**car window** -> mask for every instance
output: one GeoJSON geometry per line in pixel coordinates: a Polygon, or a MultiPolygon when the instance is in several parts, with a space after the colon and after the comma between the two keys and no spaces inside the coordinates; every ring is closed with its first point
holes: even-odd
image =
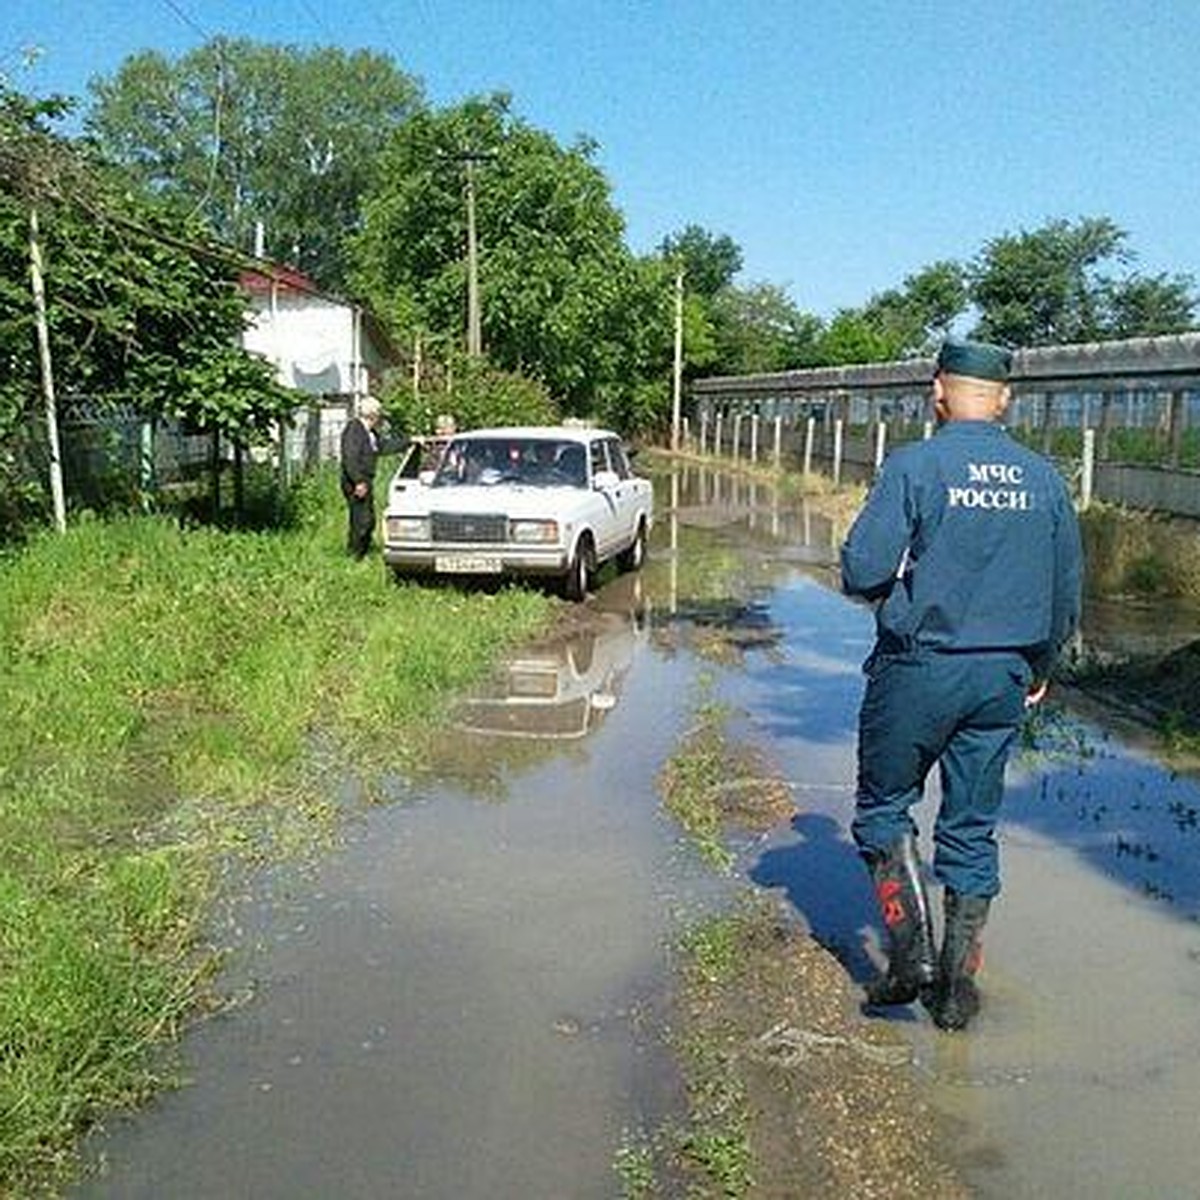
{"type": "Polygon", "coordinates": [[[590,454],[593,478],[597,472],[609,469],[605,448],[603,441],[597,440],[591,443],[590,448],[590,454]]]}
{"type": "Polygon", "coordinates": [[[577,443],[564,443],[557,459],[556,468],[563,481],[578,487],[586,487],[588,482],[587,459],[585,447],[577,443]]]}
{"type": "Polygon", "coordinates": [[[619,441],[615,439],[610,439],[607,444],[611,468],[620,479],[628,479],[631,475],[631,468],[625,450],[619,441]]]}
{"type": "Polygon", "coordinates": [[[396,471],[396,477],[403,479],[413,479],[417,478],[421,469],[421,449],[417,443],[413,442],[402,452],[402,456],[396,471]]]}
{"type": "Polygon", "coordinates": [[[515,438],[488,437],[484,438],[458,437],[446,447],[433,482],[434,487],[466,485],[489,486],[503,483],[545,487],[560,486],[586,487],[588,482],[588,459],[586,446],[573,440],[543,437],[515,438]]]}

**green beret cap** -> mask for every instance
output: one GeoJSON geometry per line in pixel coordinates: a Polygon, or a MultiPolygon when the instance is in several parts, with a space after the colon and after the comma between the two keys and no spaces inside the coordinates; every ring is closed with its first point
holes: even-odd
{"type": "Polygon", "coordinates": [[[1005,382],[1009,379],[1013,356],[1009,349],[989,343],[952,340],[948,339],[943,343],[937,358],[937,369],[947,373],[994,381],[1005,382]]]}

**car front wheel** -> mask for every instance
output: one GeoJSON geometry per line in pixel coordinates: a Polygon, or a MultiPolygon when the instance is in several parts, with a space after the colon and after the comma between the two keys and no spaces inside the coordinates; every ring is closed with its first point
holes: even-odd
{"type": "Polygon", "coordinates": [[[589,546],[582,540],[576,549],[562,584],[563,598],[573,602],[580,602],[586,598],[589,575],[589,546]]]}
{"type": "Polygon", "coordinates": [[[620,570],[628,572],[639,570],[645,561],[646,553],[646,530],[644,522],[639,521],[633,542],[618,556],[618,565],[620,570]]]}

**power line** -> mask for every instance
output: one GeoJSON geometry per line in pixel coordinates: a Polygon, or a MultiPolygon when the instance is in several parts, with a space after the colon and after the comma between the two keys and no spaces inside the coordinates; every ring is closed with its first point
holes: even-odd
{"type": "Polygon", "coordinates": [[[361,0],[362,4],[373,17],[383,33],[388,47],[394,49],[402,43],[395,35],[394,31],[384,12],[371,0],[361,0]]]}
{"type": "Polygon", "coordinates": [[[298,6],[302,9],[309,19],[331,43],[335,41],[333,33],[318,11],[306,0],[297,0],[298,6]]]}
{"type": "MultiPolygon", "coordinates": [[[[222,37],[215,37],[180,7],[176,0],[162,0],[163,4],[183,23],[214,49],[217,61],[217,74],[213,118],[212,149],[204,191],[194,205],[191,215],[199,213],[210,201],[216,181],[218,168],[222,151],[222,119],[226,88],[226,64],[222,37]]],[[[173,107],[180,116],[184,115],[172,93],[171,99],[173,107]]]]}
{"type": "Polygon", "coordinates": [[[211,35],[185,12],[174,0],[162,0],[162,3],[172,11],[178,19],[198,34],[206,41],[211,40],[211,35]]]}

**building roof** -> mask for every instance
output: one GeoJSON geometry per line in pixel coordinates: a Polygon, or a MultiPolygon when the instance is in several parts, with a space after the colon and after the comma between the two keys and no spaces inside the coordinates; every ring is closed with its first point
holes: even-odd
{"type": "Polygon", "coordinates": [[[321,296],[333,300],[338,299],[325,294],[315,282],[296,268],[275,264],[264,263],[262,269],[244,270],[239,277],[239,284],[244,290],[253,294],[268,294],[274,286],[284,290],[321,296]]]}

